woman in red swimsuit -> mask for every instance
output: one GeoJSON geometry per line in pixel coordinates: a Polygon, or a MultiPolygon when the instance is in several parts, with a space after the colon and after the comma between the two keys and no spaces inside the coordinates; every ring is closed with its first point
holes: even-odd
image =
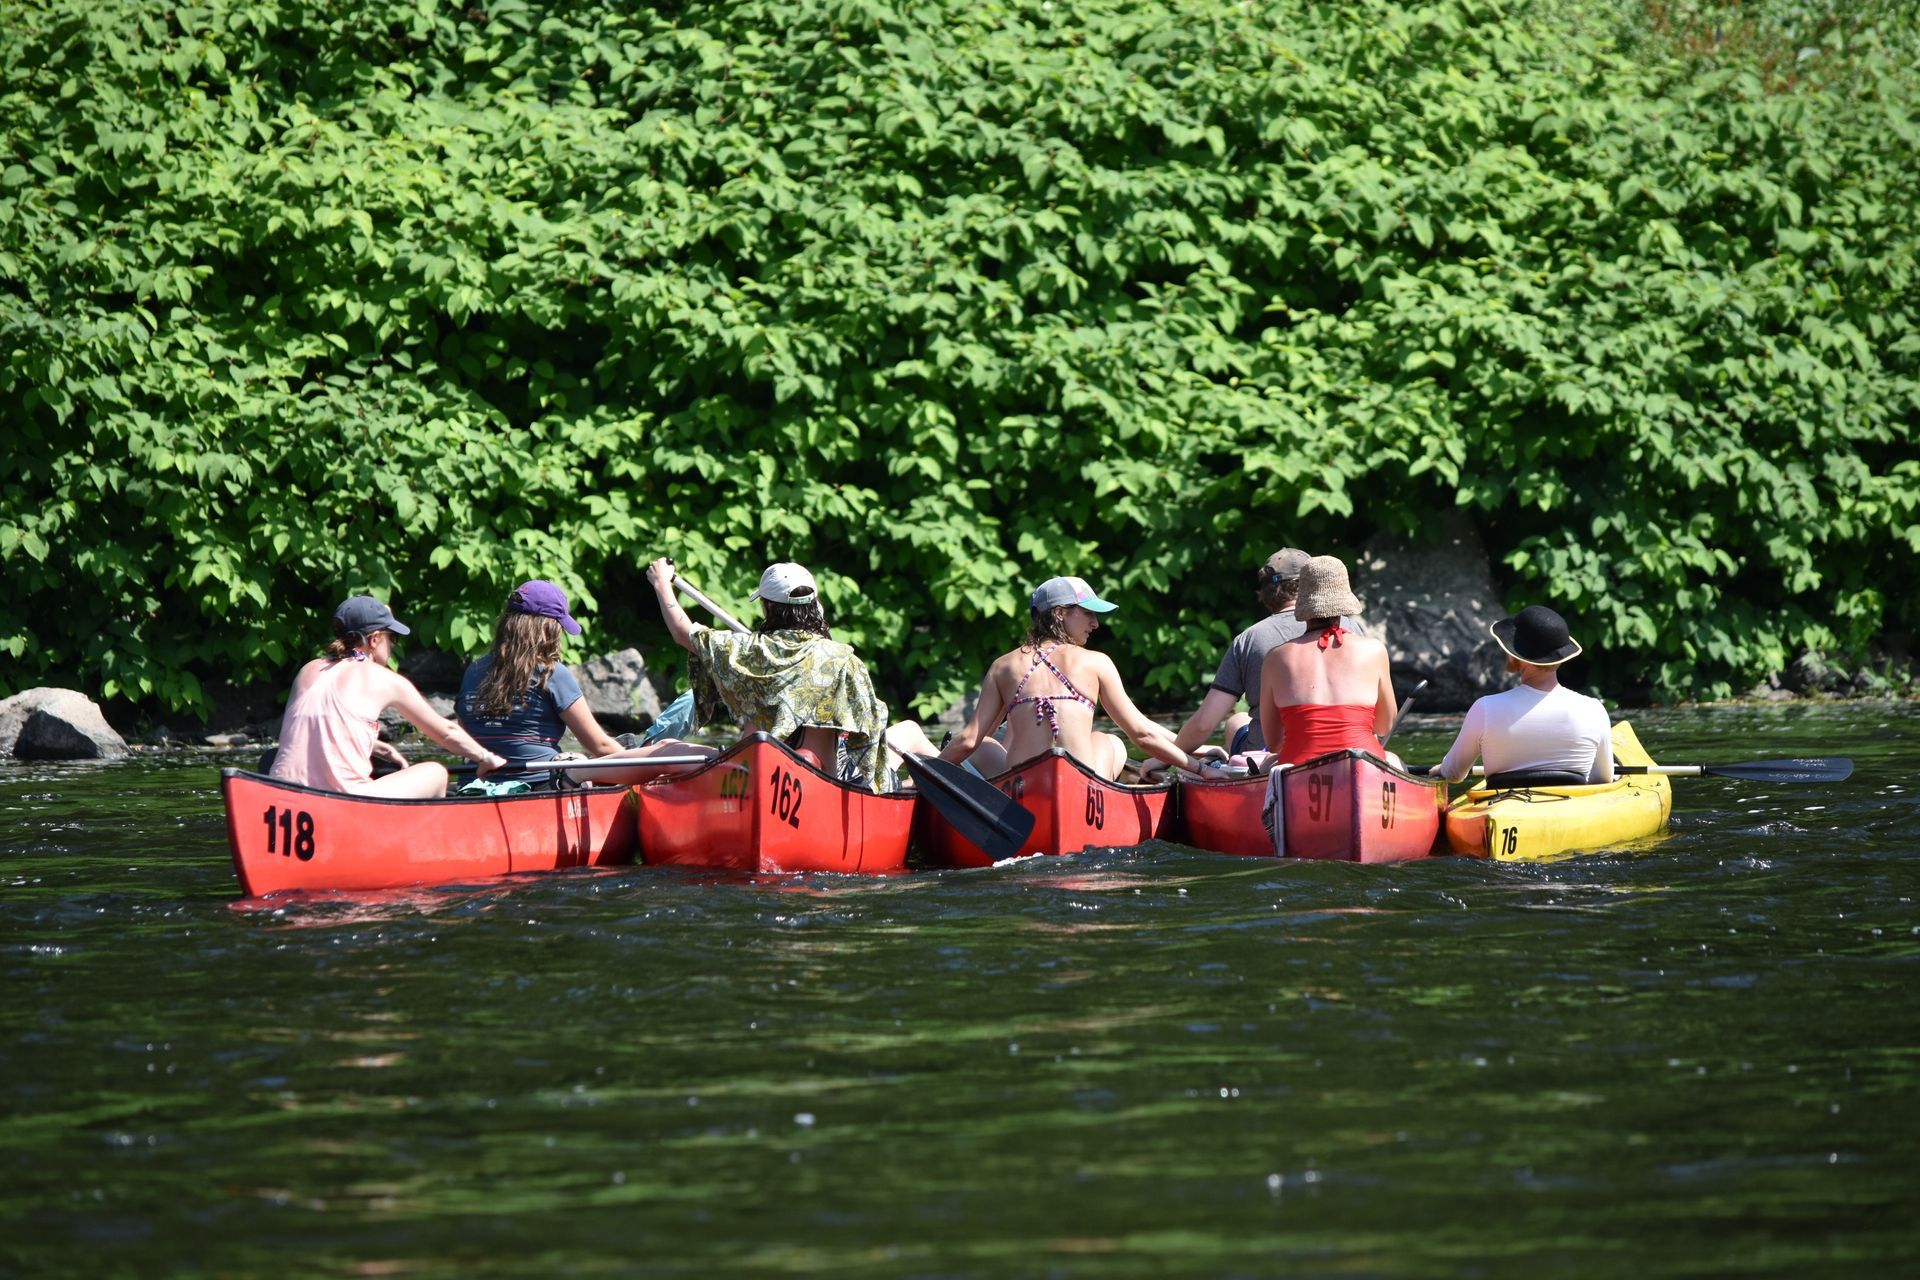
{"type": "Polygon", "coordinates": [[[1005,719],[1008,725],[1005,757],[1018,764],[1059,746],[1107,779],[1117,778],[1127,760],[1127,745],[1116,735],[1094,730],[1095,709],[1103,706],[1117,727],[1149,755],[1192,770],[1200,764],[1177,746],[1171,733],[1139,712],[1128,696],[1111,658],[1084,646],[1104,615],[1117,607],[1097,597],[1084,579],[1058,576],[1040,585],[1030,599],[1031,623],[1023,645],[997,659],[986,673],[973,719],[956,734],[940,755],[952,764],[967,760],[1005,719]]]}
{"type": "Polygon", "coordinates": [[[1312,557],[1300,573],[1295,615],[1305,623],[1306,633],[1271,650],[1263,662],[1260,715],[1263,735],[1277,765],[1295,765],[1335,750],[1358,749],[1383,757],[1380,738],[1393,727],[1394,701],[1386,648],[1380,640],[1353,635],[1340,626],[1341,617],[1359,614],[1359,603],[1350,590],[1346,565],[1333,556],[1312,557]]]}

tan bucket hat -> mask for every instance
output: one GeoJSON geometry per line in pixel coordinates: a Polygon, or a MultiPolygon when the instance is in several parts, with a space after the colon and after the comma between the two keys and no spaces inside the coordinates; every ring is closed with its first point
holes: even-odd
{"type": "Polygon", "coordinates": [[[1361,610],[1359,602],[1350,589],[1347,566],[1338,558],[1331,556],[1317,556],[1308,560],[1299,575],[1299,591],[1294,608],[1295,618],[1306,620],[1358,615],[1361,610]]]}

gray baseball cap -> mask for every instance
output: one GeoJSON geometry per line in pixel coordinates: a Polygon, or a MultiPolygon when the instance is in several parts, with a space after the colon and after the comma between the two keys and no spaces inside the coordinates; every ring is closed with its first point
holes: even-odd
{"type": "Polygon", "coordinates": [[[1031,598],[1031,609],[1042,610],[1058,606],[1079,606],[1094,612],[1106,613],[1114,610],[1119,606],[1098,597],[1083,578],[1069,576],[1050,578],[1036,589],[1031,598]]]}
{"type": "Polygon", "coordinates": [[[1272,554],[1265,563],[1265,569],[1273,579],[1282,581],[1297,578],[1310,559],[1309,554],[1296,548],[1284,547],[1272,554]]]}

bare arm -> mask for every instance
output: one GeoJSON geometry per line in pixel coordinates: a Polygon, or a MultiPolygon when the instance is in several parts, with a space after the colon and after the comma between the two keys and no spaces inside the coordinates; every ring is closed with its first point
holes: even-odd
{"type": "Polygon", "coordinates": [[[1279,654],[1280,650],[1276,647],[1263,659],[1261,701],[1255,712],[1259,718],[1266,750],[1277,755],[1282,751],[1283,725],[1276,699],[1278,689],[1282,682],[1279,654]]]}
{"type": "Polygon", "coordinates": [[[1133,704],[1111,659],[1102,654],[1090,654],[1098,677],[1098,701],[1117,726],[1146,753],[1169,764],[1198,772],[1202,764],[1179,745],[1174,735],[1145,716],[1133,704]]]}
{"type": "Polygon", "coordinates": [[[1233,710],[1239,696],[1217,688],[1209,688],[1199,707],[1186,721],[1175,736],[1176,743],[1184,750],[1190,752],[1206,743],[1213,733],[1233,710]]]}
{"type": "Polygon", "coordinates": [[[560,712],[560,718],[591,756],[600,757],[614,754],[622,750],[620,744],[599,725],[585,697],[580,697],[560,712]]]}
{"type": "Polygon", "coordinates": [[[1392,732],[1396,715],[1396,706],[1390,671],[1390,662],[1383,644],[1378,653],[1378,681],[1374,728],[1376,738],[1384,739],[1392,732]]]}
{"type": "MultiPolygon", "coordinates": [[[[1209,688],[1200,706],[1188,719],[1175,736],[1176,743],[1190,755],[1201,749],[1224,719],[1230,714],[1239,697],[1217,688],[1209,688]]],[[[1142,775],[1148,774],[1162,767],[1164,761],[1150,760],[1141,766],[1142,775]]],[[[1207,747],[1208,752],[1218,752],[1223,759],[1226,753],[1221,748],[1207,747]]]]}
{"type": "Polygon", "coordinates": [[[680,605],[673,585],[674,567],[672,561],[661,557],[649,564],[647,576],[655,591],[665,623],[675,643],[689,651],[693,650],[692,636],[697,626],[680,605]]]}
{"type": "Polygon", "coordinates": [[[974,715],[954,736],[940,754],[940,759],[949,763],[959,763],[967,759],[1004,719],[1006,710],[1004,694],[1000,691],[996,664],[990,668],[983,681],[974,715]]]}
{"type": "Polygon", "coordinates": [[[438,714],[409,680],[390,671],[386,689],[387,703],[437,745],[477,765],[480,777],[507,764],[505,758],[483,747],[454,720],[438,714]]]}

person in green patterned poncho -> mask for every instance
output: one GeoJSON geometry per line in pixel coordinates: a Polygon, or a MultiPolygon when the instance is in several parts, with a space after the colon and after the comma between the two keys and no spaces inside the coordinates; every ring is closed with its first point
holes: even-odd
{"type": "Polygon", "coordinates": [[[848,644],[831,639],[812,574],[795,563],[768,566],[753,596],[762,602],[763,619],[753,633],[744,635],[695,623],[679,605],[673,588],[674,562],[661,558],[649,565],[648,574],[672,638],[689,652],[696,723],[707,723],[725,710],[738,722],[744,735],[760,730],[810,755],[824,771],[882,791],[893,789],[892,772],[884,766],[888,708],[875,694],[867,668],[848,644]],[[847,763],[844,772],[838,767],[840,735],[846,734],[847,763]]]}

